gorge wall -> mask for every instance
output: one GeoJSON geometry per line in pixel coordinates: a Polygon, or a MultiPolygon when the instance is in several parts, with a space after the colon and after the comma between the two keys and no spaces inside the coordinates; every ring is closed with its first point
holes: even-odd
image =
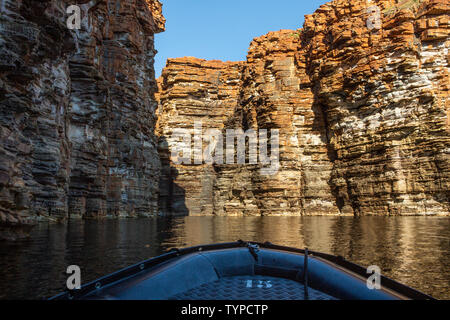
{"type": "MultiPolygon", "coordinates": [[[[176,186],[173,192],[165,191],[163,199],[177,197],[179,205],[184,200],[190,214],[239,215],[312,215],[319,214],[370,215],[401,215],[450,214],[450,52],[450,4],[445,0],[399,1],[390,0],[364,1],[335,0],[322,6],[312,15],[306,17],[303,29],[273,32],[252,41],[246,62],[232,64],[183,58],[169,60],[160,80],[161,86],[160,122],[164,128],[159,134],[166,171],[164,185],[171,180],[176,186]],[[169,152],[177,144],[169,138],[170,132],[179,127],[193,128],[195,119],[203,121],[203,127],[229,129],[279,129],[280,167],[275,175],[267,176],[260,173],[260,165],[191,164],[187,167],[172,160],[169,152]],[[235,68],[231,78],[215,81],[221,73],[227,76],[230,64],[235,68]],[[228,80],[230,94],[221,94],[228,80]]],[[[162,214],[178,213],[164,206],[162,214]]]]}
{"type": "Polygon", "coordinates": [[[194,160],[178,165],[172,163],[177,160],[172,157],[172,147],[182,142],[173,134],[176,129],[186,129],[192,131],[191,141],[184,146],[187,150],[192,147],[191,155],[193,160],[195,152],[202,151],[206,146],[197,146],[193,133],[200,134],[208,129],[222,130],[233,115],[237,105],[239,90],[241,63],[209,61],[193,58],[179,58],[168,60],[162,76],[159,80],[161,89],[159,93],[160,106],[158,112],[159,119],[157,129],[159,137],[159,150],[162,166],[160,188],[160,209],[162,215],[210,215],[214,213],[213,187],[217,176],[213,164],[194,163],[194,160]],[[201,124],[202,128],[195,127],[196,122],[201,124]]]}
{"type": "Polygon", "coordinates": [[[428,214],[449,213],[450,181],[449,89],[450,84],[449,53],[449,24],[450,2],[441,0],[421,1],[371,1],[379,7],[370,7],[370,1],[336,1],[322,7],[312,16],[307,17],[302,34],[302,42],[307,58],[307,72],[314,85],[313,89],[317,102],[326,115],[329,145],[336,155],[331,182],[341,211],[358,214],[428,214]],[[381,11],[380,20],[369,28],[366,22],[377,10],[381,11]]]}
{"type": "MultiPolygon", "coordinates": [[[[274,31],[251,42],[246,62],[207,61],[195,58],[169,59],[160,79],[156,81],[154,71],[154,34],[164,30],[162,7],[158,0],[106,0],[76,1],[82,8],[83,16],[81,30],[71,31],[66,27],[68,0],[0,0],[0,237],[14,237],[24,227],[41,220],[63,220],[69,217],[97,218],[166,215],[376,215],[450,214],[450,36],[450,5],[447,0],[335,0],[321,6],[314,14],[306,17],[303,29],[274,31]],[[195,163],[193,155],[204,152],[207,145],[194,138],[181,144],[192,152],[192,162],[180,164],[181,153],[174,155],[174,147],[180,144],[180,136],[174,135],[180,129],[204,134],[211,129],[225,136],[228,129],[279,130],[279,157],[275,174],[263,174],[264,164],[195,163]]],[[[220,145],[212,133],[210,139],[220,145]]]]}
{"type": "Polygon", "coordinates": [[[158,106],[153,96],[157,89],[153,66],[155,53],[153,34],[164,30],[164,21],[160,3],[156,0],[109,0],[75,1],[82,9],[81,29],[72,31],[66,27],[66,9],[74,1],[48,0],[44,1],[26,0],[2,0],[0,8],[0,226],[2,237],[14,237],[15,228],[29,225],[41,218],[59,220],[71,217],[135,216],[156,214],[160,165],[154,128],[156,121],[155,111],[158,106]]]}

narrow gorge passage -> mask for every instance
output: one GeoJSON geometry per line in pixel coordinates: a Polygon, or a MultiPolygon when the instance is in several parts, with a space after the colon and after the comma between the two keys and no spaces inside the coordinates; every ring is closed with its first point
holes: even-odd
{"type": "Polygon", "coordinates": [[[306,16],[303,28],[296,30],[279,30],[256,38],[251,42],[246,61],[236,62],[209,61],[191,57],[169,59],[161,77],[155,80],[154,61],[155,54],[154,35],[165,30],[161,3],[156,0],[114,0],[80,1],[83,17],[80,31],[67,30],[65,9],[70,1],[23,1],[3,0],[1,4],[0,91],[0,231],[2,238],[14,238],[27,234],[27,228],[41,221],[63,221],[76,218],[135,217],[186,215],[246,216],[293,215],[450,215],[450,192],[449,3],[444,0],[403,1],[386,0],[366,1],[335,0],[321,6],[314,14],[306,16]],[[172,157],[174,142],[172,134],[175,129],[193,129],[197,120],[205,129],[279,130],[279,167],[273,175],[261,175],[261,164],[177,164],[172,157]]]}

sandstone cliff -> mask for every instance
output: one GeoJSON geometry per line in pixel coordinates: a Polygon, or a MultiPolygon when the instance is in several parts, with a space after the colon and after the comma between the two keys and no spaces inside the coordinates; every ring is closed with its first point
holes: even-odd
{"type": "Polygon", "coordinates": [[[194,163],[194,153],[204,150],[205,146],[196,147],[194,139],[194,133],[201,134],[204,130],[194,127],[197,121],[205,130],[210,129],[223,130],[228,119],[233,115],[236,108],[239,92],[240,74],[242,63],[209,61],[193,58],[179,58],[177,59],[169,59],[160,79],[161,91],[159,95],[160,103],[158,127],[159,143],[159,149],[162,166],[160,188],[160,206],[161,214],[168,215],[212,215],[214,210],[213,189],[217,175],[212,164],[194,163]],[[192,131],[191,143],[185,147],[192,148],[192,162],[177,165],[173,164],[172,147],[178,143],[173,134],[174,129],[186,129],[192,131]]]}
{"type": "MultiPolygon", "coordinates": [[[[445,0],[335,0],[322,6],[312,15],[306,17],[303,29],[272,32],[253,41],[245,62],[206,61],[194,58],[170,59],[157,84],[154,78],[154,34],[165,29],[161,5],[158,0],[79,0],[83,15],[81,30],[71,31],[66,27],[68,1],[0,0],[0,234],[9,237],[12,227],[30,225],[39,219],[62,220],[70,216],[89,218],[160,215],[297,215],[334,214],[367,215],[449,214],[450,210],[450,55],[450,4],[445,0]],[[194,133],[214,129],[225,134],[227,129],[279,129],[279,170],[273,175],[261,175],[262,165],[195,163],[178,163],[179,155],[173,155],[174,133],[176,129],[187,129],[194,133]]],[[[194,155],[206,149],[194,138],[183,146],[192,148],[194,155]]]]}
{"type": "Polygon", "coordinates": [[[159,160],[154,132],[156,103],[153,94],[157,90],[154,77],[153,62],[155,52],[153,34],[165,29],[160,4],[157,0],[109,0],[77,1],[83,11],[81,30],[70,31],[66,26],[66,9],[73,2],[57,0],[37,1],[0,0],[0,224],[1,228],[31,224],[39,217],[62,220],[68,216],[99,217],[103,216],[144,215],[156,213],[159,172],[159,160]]]}
{"type": "Polygon", "coordinates": [[[450,136],[449,131],[450,85],[449,26],[450,3],[445,0],[411,1],[346,1],[340,0],[324,5],[313,15],[306,18],[301,38],[307,59],[306,64],[307,72],[312,82],[316,102],[326,115],[327,128],[330,149],[336,154],[330,183],[334,188],[340,212],[358,214],[448,214],[450,210],[450,136]],[[367,22],[379,11],[380,21],[367,22]]]}
{"type": "Polygon", "coordinates": [[[177,193],[165,192],[163,198],[179,197],[177,202],[185,201],[190,214],[243,215],[293,215],[336,214],[359,215],[378,214],[383,215],[450,214],[450,133],[449,22],[450,4],[444,0],[408,1],[362,1],[336,0],[322,6],[312,15],[306,17],[303,29],[295,31],[284,30],[270,33],[253,41],[246,62],[238,63],[240,76],[233,75],[233,95],[227,97],[227,103],[221,108],[220,82],[209,81],[228,67],[218,63],[183,58],[169,61],[162,77],[160,120],[166,126],[161,136],[167,142],[171,131],[180,126],[192,128],[194,118],[207,119],[218,112],[222,117],[204,126],[249,129],[280,129],[280,170],[273,176],[260,175],[259,165],[190,165],[189,170],[172,162],[167,151],[174,142],[167,143],[162,154],[167,167],[176,173],[177,193]]]}

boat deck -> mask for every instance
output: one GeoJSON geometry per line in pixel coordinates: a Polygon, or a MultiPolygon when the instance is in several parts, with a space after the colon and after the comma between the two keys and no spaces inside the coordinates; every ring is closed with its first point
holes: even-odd
{"type": "Polygon", "coordinates": [[[173,296],[170,300],[308,300],[336,300],[335,298],[308,287],[308,299],[305,298],[305,292],[303,284],[292,280],[265,276],[232,276],[222,278],[216,281],[202,285],[185,292],[173,296]]]}
{"type": "Polygon", "coordinates": [[[372,290],[367,287],[367,269],[353,264],[342,258],[305,250],[277,246],[269,243],[261,244],[239,242],[197,247],[170,251],[162,255],[121,270],[85,285],[79,290],[65,292],[52,299],[122,300],[296,300],[385,300],[428,299],[432,298],[382,276],[383,285],[380,290],[372,290]],[[307,293],[303,282],[309,284],[307,293]]]}

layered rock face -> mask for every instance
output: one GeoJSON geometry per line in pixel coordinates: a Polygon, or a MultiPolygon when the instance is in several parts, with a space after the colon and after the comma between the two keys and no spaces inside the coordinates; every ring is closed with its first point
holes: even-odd
{"type": "Polygon", "coordinates": [[[241,95],[241,104],[247,125],[256,129],[279,129],[280,159],[280,169],[276,174],[265,176],[255,172],[253,177],[258,206],[262,215],[337,214],[335,201],[328,183],[332,167],[328,152],[326,130],[322,113],[315,103],[309,80],[305,72],[304,60],[296,60],[295,56],[298,50],[299,38],[290,30],[281,30],[256,39],[251,43],[244,74],[241,95]]]}
{"type": "MultiPolygon", "coordinates": [[[[222,63],[188,58],[170,59],[161,78],[159,125],[163,144],[160,151],[163,168],[161,184],[161,196],[163,212],[167,210],[167,202],[184,209],[177,214],[238,216],[243,215],[299,215],[339,214],[329,182],[331,176],[332,164],[327,146],[326,130],[322,112],[315,104],[310,82],[305,72],[305,62],[300,63],[295,56],[298,50],[299,38],[292,30],[281,30],[256,39],[252,42],[246,63],[222,63]],[[203,135],[207,129],[222,129],[224,155],[227,147],[226,140],[227,129],[246,131],[250,129],[255,131],[279,129],[279,168],[272,174],[262,174],[261,170],[264,166],[260,164],[249,164],[248,143],[246,165],[225,163],[182,165],[175,163],[172,151],[179,142],[176,138],[172,138],[174,129],[189,128],[193,135],[195,122],[201,120],[203,124],[203,135]],[[223,81],[217,81],[219,73],[224,76],[223,81]],[[231,65],[234,72],[228,72],[231,65]],[[229,84],[224,89],[222,84],[229,84]]],[[[195,150],[193,138],[189,149],[195,150]]],[[[233,146],[236,155],[236,142],[233,146]]]]}
{"type": "Polygon", "coordinates": [[[336,0],[322,6],[312,15],[306,17],[303,30],[273,32],[252,41],[246,62],[225,62],[186,58],[170,59],[157,84],[154,78],[154,34],[165,29],[161,6],[157,0],[113,0],[79,1],[83,18],[80,30],[71,31],[66,27],[68,1],[0,0],[0,234],[12,237],[11,227],[29,225],[40,218],[63,219],[70,217],[100,218],[107,216],[190,215],[303,215],[329,214],[368,215],[450,214],[450,55],[450,6],[447,0],[336,0]],[[224,141],[229,129],[279,131],[279,166],[273,174],[262,174],[263,164],[230,164],[195,162],[209,145],[199,136],[220,132],[224,141]],[[192,151],[188,160],[181,161],[185,153],[175,148],[183,138],[174,132],[184,129],[183,149],[192,151]]]}
{"type": "Polygon", "coordinates": [[[70,75],[66,55],[75,48],[72,36],[65,27],[63,20],[45,13],[50,8],[55,12],[64,13],[64,3],[51,2],[27,4],[16,1],[1,1],[0,43],[0,124],[0,220],[2,225],[27,224],[31,222],[30,210],[35,208],[36,212],[50,210],[44,203],[49,200],[55,205],[54,214],[64,211],[68,173],[68,156],[70,147],[66,138],[66,121],[65,116],[68,104],[70,75]]]}
{"type": "Polygon", "coordinates": [[[160,104],[158,124],[159,148],[162,166],[160,188],[160,210],[162,215],[213,215],[213,187],[217,176],[213,164],[209,164],[202,161],[196,161],[197,156],[200,152],[203,160],[203,153],[209,144],[201,138],[209,130],[224,130],[226,122],[234,115],[237,104],[242,63],[209,61],[193,58],[180,58],[178,59],[169,59],[159,81],[161,89],[159,94],[160,104]],[[179,162],[177,151],[173,149],[181,144],[186,153],[181,152],[181,157],[186,157],[188,161],[179,162]],[[182,137],[177,136],[175,130],[186,130],[189,140],[182,142],[182,137]]]}
{"type": "MultiPolygon", "coordinates": [[[[208,165],[207,180],[182,169],[164,152],[166,165],[177,172],[177,181],[183,181],[176,196],[190,203],[187,210],[191,214],[210,214],[211,181],[213,185],[212,213],[218,215],[313,215],[317,214],[378,215],[450,214],[449,171],[450,158],[449,99],[449,5],[447,1],[359,1],[337,0],[320,7],[315,14],[306,17],[304,28],[297,31],[281,30],[256,39],[252,42],[246,62],[242,64],[240,78],[233,81],[238,86],[234,112],[222,111],[224,128],[260,129],[279,129],[280,167],[276,174],[267,176],[260,173],[261,165],[208,165]],[[200,209],[207,202],[208,211],[200,209]],[[192,189],[198,190],[193,198],[192,189]]],[[[162,79],[160,119],[172,119],[172,126],[193,126],[193,119],[208,116],[203,104],[198,104],[198,75],[209,71],[204,60],[193,73],[191,65],[169,62],[162,79]],[[188,114],[172,111],[189,106],[188,114]],[[183,89],[173,83],[178,76],[183,89]]],[[[206,102],[211,105],[217,86],[207,86],[206,102]]],[[[163,136],[167,140],[170,134],[167,130],[163,136]]],[[[212,107],[210,112],[222,112],[212,107]]],[[[170,192],[163,197],[171,198],[170,192]]]]}
{"type": "Polygon", "coordinates": [[[313,86],[316,102],[325,113],[330,147],[336,155],[331,182],[341,212],[356,214],[448,214],[450,210],[450,138],[448,122],[450,101],[449,92],[450,85],[449,26],[450,2],[443,0],[415,1],[335,1],[322,6],[315,14],[306,18],[301,37],[306,56],[307,71],[313,86]]]}
{"type": "Polygon", "coordinates": [[[68,216],[98,217],[108,215],[132,215],[157,213],[157,181],[159,177],[159,163],[154,132],[156,102],[152,96],[156,89],[153,67],[153,34],[164,29],[164,19],[161,14],[161,4],[155,0],[122,1],[118,0],[78,1],[82,11],[81,30],[70,31],[67,27],[66,8],[73,3],[66,1],[1,0],[0,5],[0,221],[1,226],[27,225],[40,217],[64,218],[68,216]]]}
{"type": "Polygon", "coordinates": [[[230,121],[235,126],[240,126],[245,131],[251,129],[256,131],[278,129],[279,133],[279,168],[272,174],[261,174],[262,164],[233,166],[227,165],[219,166],[215,196],[215,215],[297,215],[338,214],[329,183],[332,166],[328,153],[325,127],[321,111],[315,105],[308,78],[305,73],[304,63],[298,62],[295,57],[300,39],[292,30],[283,30],[278,32],[272,32],[255,40],[251,43],[246,63],[242,71],[240,97],[234,121],[230,121]]]}
{"type": "Polygon", "coordinates": [[[153,67],[155,54],[153,33],[164,30],[164,21],[161,14],[161,6],[158,1],[101,1],[91,10],[90,20],[85,20],[84,28],[77,37],[79,50],[70,60],[72,88],[70,103],[68,139],[72,143],[71,162],[71,174],[68,195],[69,214],[93,217],[109,215],[120,216],[153,215],[157,213],[157,196],[159,173],[160,168],[154,131],[156,120],[155,112],[157,105],[153,96],[157,89],[153,67]]]}

